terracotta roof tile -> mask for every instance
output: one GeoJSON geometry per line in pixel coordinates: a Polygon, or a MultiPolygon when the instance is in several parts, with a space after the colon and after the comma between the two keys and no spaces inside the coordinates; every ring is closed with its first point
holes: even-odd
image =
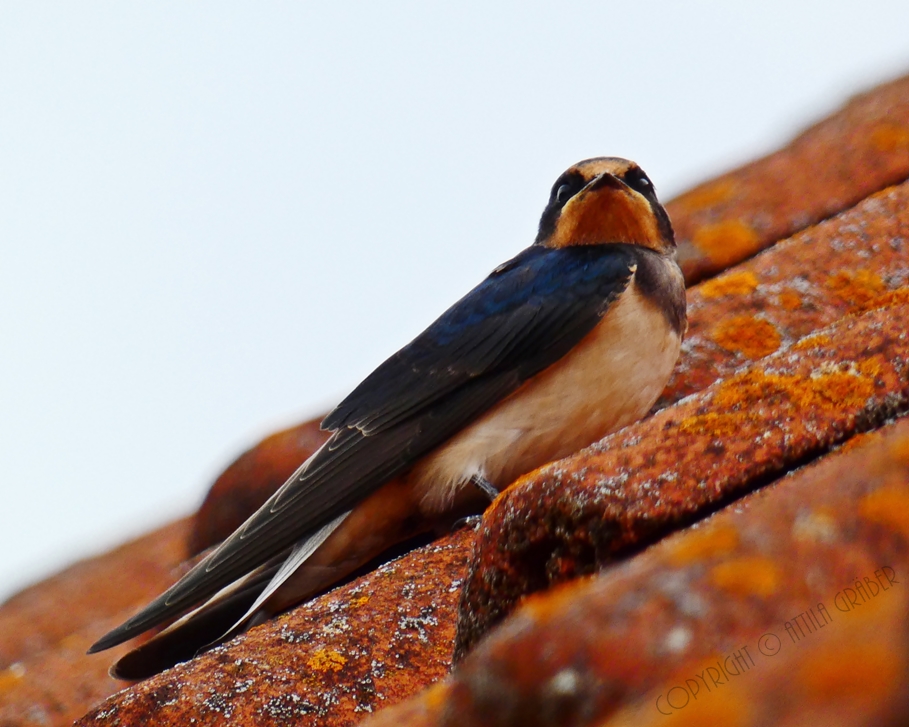
{"type": "Polygon", "coordinates": [[[353,724],[382,705],[398,702],[446,674],[450,665],[457,603],[472,534],[464,529],[390,563],[222,646],[113,696],[76,723],[83,727],[109,725],[218,725],[344,725],[353,724]]]}
{"type": "Polygon", "coordinates": [[[680,360],[657,406],[662,407],[700,390],[752,360],[759,359],[844,316],[869,309],[885,295],[909,283],[909,182],[878,192],[848,211],[795,235],[762,254],[688,291],[689,326],[680,360]]]}
{"type": "Polygon", "coordinates": [[[173,582],[178,567],[185,557],[185,542],[189,527],[189,520],[180,520],[98,557],[79,562],[59,574],[23,591],[0,607],[0,725],[69,725],[93,704],[122,688],[122,684],[106,674],[111,661],[129,649],[124,646],[107,653],[86,656],[85,651],[97,637],[122,621],[173,582]]]}
{"type": "Polygon", "coordinates": [[[889,437],[827,457],[693,527],[665,539],[642,554],[591,579],[579,580],[528,600],[466,658],[447,681],[409,703],[381,713],[366,725],[403,727],[507,725],[719,725],[829,725],[904,724],[909,699],[909,420],[889,428],[889,437]]]}

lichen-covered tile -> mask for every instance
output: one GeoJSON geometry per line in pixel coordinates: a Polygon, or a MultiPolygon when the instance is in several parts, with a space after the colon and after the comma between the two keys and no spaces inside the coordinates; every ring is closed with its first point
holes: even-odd
{"type": "Polygon", "coordinates": [[[909,283],[909,181],[871,196],[850,210],[799,233],[750,260],[688,290],[689,325],[680,360],[657,406],[663,407],[703,388],[747,363],[767,355],[848,314],[859,313],[890,300],[895,291],[909,283]]]}
{"type": "Polygon", "coordinates": [[[885,429],[886,434],[830,455],[688,529],[672,535],[636,557],[596,575],[529,598],[457,667],[451,677],[419,698],[376,715],[366,727],[516,726],[529,727],[558,724],[639,727],[662,725],[829,725],[906,724],[909,712],[909,420],[901,420],[885,429]]]}
{"type": "Polygon", "coordinates": [[[450,667],[458,597],[474,532],[462,529],[433,544],[417,550],[251,631],[224,645],[113,696],[76,723],[84,727],[110,725],[188,725],[352,725],[383,705],[397,703],[444,676],[450,667]]]}

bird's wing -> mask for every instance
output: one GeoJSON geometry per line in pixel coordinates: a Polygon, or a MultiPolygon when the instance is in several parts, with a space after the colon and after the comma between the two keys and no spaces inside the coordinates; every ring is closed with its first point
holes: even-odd
{"type": "Polygon", "coordinates": [[[554,250],[533,246],[498,268],[418,337],[384,363],[347,397],[324,421],[323,426],[337,431],[262,507],[210,555],[141,612],[94,644],[92,651],[108,648],[180,613],[313,533],[401,472],[521,385],[524,381],[561,358],[596,326],[608,307],[627,286],[634,269],[634,258],[623,245],[602,245],[554,250]]]}

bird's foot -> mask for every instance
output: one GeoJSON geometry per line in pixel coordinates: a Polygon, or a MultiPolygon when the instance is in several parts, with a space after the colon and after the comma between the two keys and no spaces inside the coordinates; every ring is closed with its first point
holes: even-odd
{"type": "Polygon", "coordinates": [[[480,475],[474,475],[470,481],[484,493],[488,496],[490,501],[494,501],[499,494],[499,490],[491,483],[480,475]]]}
{"type": "Polygon", "coordinates": [[[482,515],[469,515],[471,516],[461,517],[452,523],[451,528],[451,532],[455,532],[461,529],[468,529],[477,530],[482,521],[482,515]]]}

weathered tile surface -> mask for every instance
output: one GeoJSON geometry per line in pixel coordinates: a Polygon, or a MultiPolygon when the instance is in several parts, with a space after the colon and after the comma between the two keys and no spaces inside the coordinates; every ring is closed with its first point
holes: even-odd
{"type": "Polygon", "coordinates": [[[594,576],[530,598],[469,655],[448,680],[412,702],[376,715],[367,727],[585,726],[726,725],[867,725],[906,724],[909,714],[909,424],[905,419],[890,429],[888,437],[832,455],[727,508],[697,526],[668,537],[639,556],[594,576]]]}
{"type": "Polygon", "coordinates": [[[877,193],[850,210],[795,235],[754,258],[688,291],[689,326],[679,363],[659,403],[660,408],[700,390],[743,365],[767,355],[848,314],[862,312],[909,281],[909,182],[877,193]]]}
{"type": "Polygon", "coordinates": [[[390,563],[222,646],[139,684],[109,699],[76,723],[82,727],[112,725],[257,725],[352,725],[381,706],[398,702],[448,673],[456,618],[455,613],[472,532],[464,529],[390,563]]]}
{"type": "Polygon", "coordinates": [[[128,649],[124,645],[107,653],[87,656],[85,652],[93,641],[126,618],[172,583],[186,554],[185,546],[189,520],[181,520],[98,557],[79,562],[59,574],[23,591],[0,606],[0,725],[7,727],[17,725],[66,726],[95,703],[122,688],[123,684],[110,678],[107,673],[110,662],[128,649]]]}

